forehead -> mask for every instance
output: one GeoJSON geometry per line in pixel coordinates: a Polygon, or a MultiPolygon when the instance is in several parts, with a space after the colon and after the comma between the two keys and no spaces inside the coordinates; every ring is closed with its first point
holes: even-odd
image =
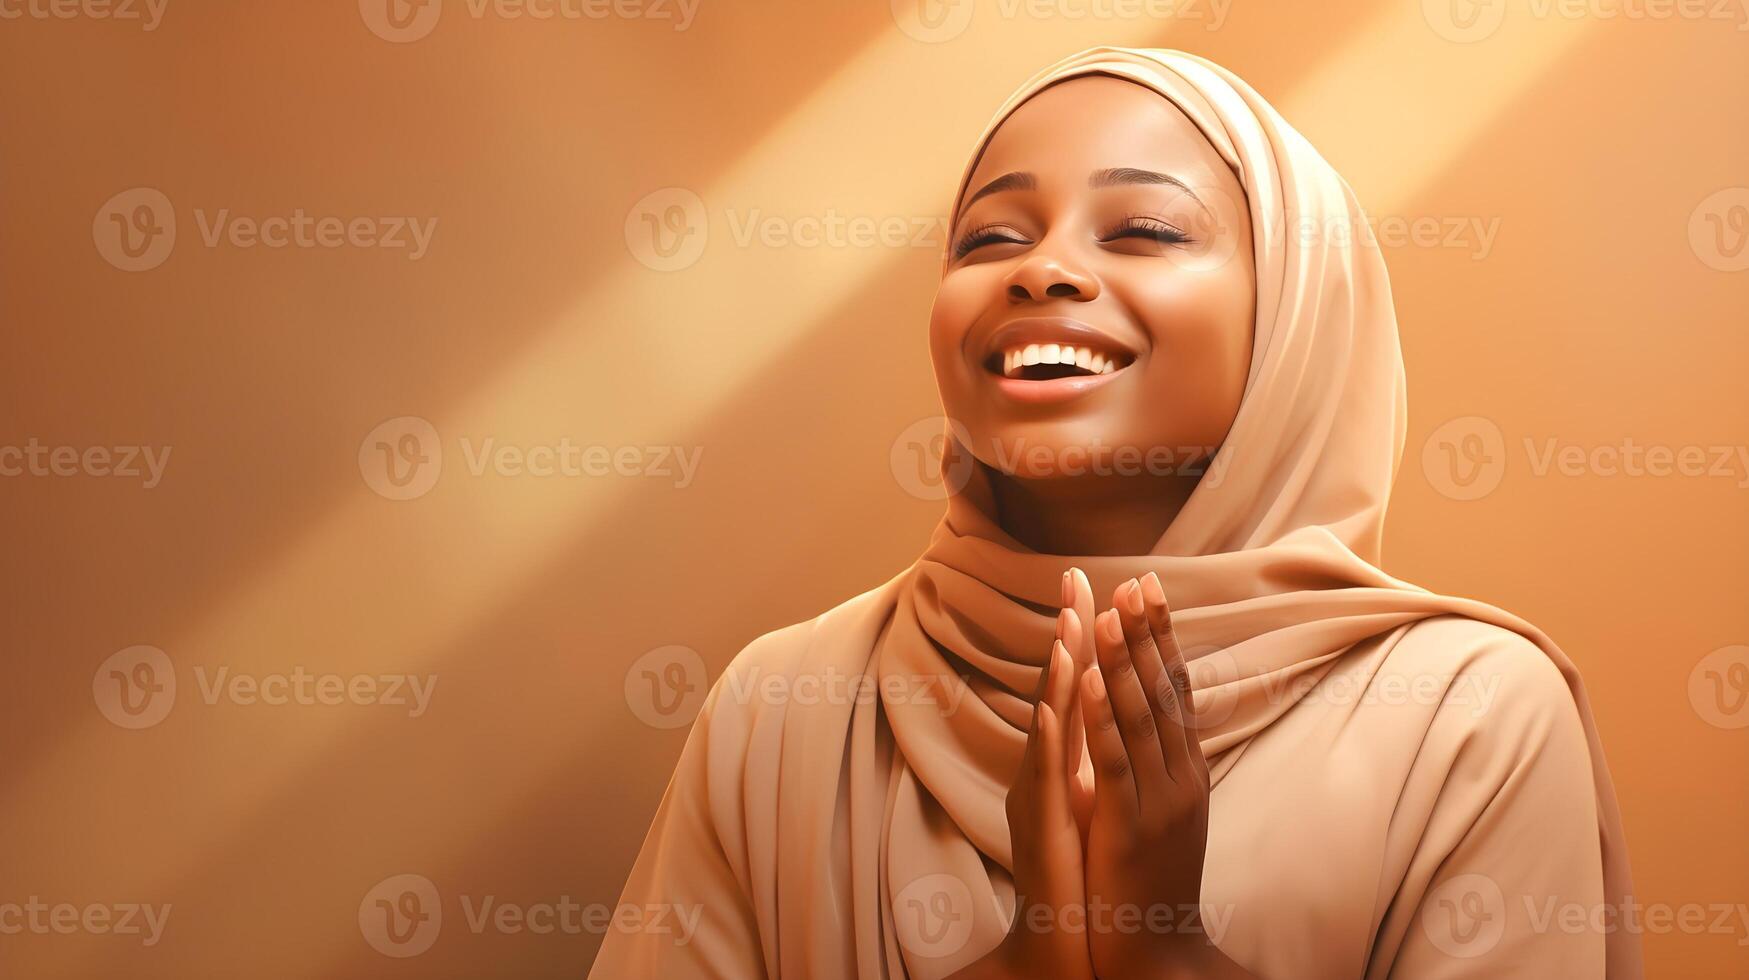
{"type": "Polygon", "coordinates": [[[1232,172],[1189,117],[1159,93],[1134,82],[1106,75],[1087,75],[1056,83],[1033,95],[1003,121],[989,141],[972,176],[969,191],[1006,172],[1021,171],[1034,173],[1045,183],[1056,177],[1082,181],[1095,169],[1133,167],[1167,172],[1195,185],[1218,181],[1232,172]]]}

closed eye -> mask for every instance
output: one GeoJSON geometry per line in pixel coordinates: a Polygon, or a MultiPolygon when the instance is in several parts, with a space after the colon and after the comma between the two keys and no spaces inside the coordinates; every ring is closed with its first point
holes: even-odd
{"type": "Polygon", "coordinates": [[[1191,241],[1191,236],[1178,227],[1157,218],[1146,216],[1130,216],[1125,218],[1116,226],[1100,235],[1099,242],[1106,243],[1126,238],[1141,239],[1166,244],[1179,244],[1191,241]]]}
{"type": "Polygon", "coordinates": [[[992,244],[1005,243],[1024,244],[1025,240],[1011,229],[1001,225],[987,224],[969,229],[955,245],[954,256],[956,260],[979,248],[992,244]]]}

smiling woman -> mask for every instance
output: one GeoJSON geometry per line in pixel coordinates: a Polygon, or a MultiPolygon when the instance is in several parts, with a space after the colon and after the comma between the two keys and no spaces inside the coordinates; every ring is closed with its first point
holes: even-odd
{"type": "Polygon", "coordinates": [[[929,336],[948,426],[943,471],[966,474],[923,556],[887,584],[748,645],[708,694],[621,901],[702,909],[692,942],[622,931],[606,937],[592,977],[866,977],[1639,977],[1636,935],[1612,928],[1551,929],[1548,909],[1621,909],[1632,892],[1619,814],[1590,707],[1572,661],[1538,628],[1491,605],[1428,593],[1378,569],[1384,511],[1402,449],[1406,400],[1393,302],[1382,258],[1357,235],[1289,235],[1291,228],[1364,229],[1366,218],[1348,185],[1253,89],[1220,67],[1181,52],[1093,48],[1031,78],[997,113],[961,179],[929,336]],[[848,676],[876,697],[762,698],[749,678],[848,676]],[[966,697],[909,696],[944,684],[966,697]]]}
{"type": "Polygon", "coordinates": [[[1256,299],[1250,223],[1239,179],[1183,111],[1150,89],[1109,75],[1078,75],[1053,84],[1024,101],[990,137],[968,181],[972,191],[958,210],[951,251],[933,310],[930,339],[945,410],[973,435],[972,453],[989,468],[1005,530],[1035,550],[1066,554],[1126,554],[1160,537],[1227,433],[1239,406],[1251,355],[1256,299]],[[1130,447],[1139,452],[1165,447],[1176,451],[1140,473],[1121,473],[1119,454],[1130,447]]]}

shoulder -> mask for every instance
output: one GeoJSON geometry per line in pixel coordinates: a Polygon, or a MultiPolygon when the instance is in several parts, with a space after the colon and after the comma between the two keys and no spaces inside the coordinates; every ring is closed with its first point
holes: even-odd
{"type": "Polygon", "coordinates": [[[850,598],[812,618],[761,634],[740,650],[712,684],[700,712],[700,723],[709,725],[716,741],[738,731],[744,741],[757,727],[776,725],[793,707],[813,705],[861,675],[893,610],[907,570],[874,588],[850,598]]]}
{"type": "Polygon", "coordinates": [[[1542,753],[1554,742],[1570,748],[1585,745],[1586,736],[1576,697],[1577,674],[1569,662],[1557,662],[1553,653],[1528,636],[1506,628],[1461,616],[1438,616],[1416,623],[1407,630],[1390,657],[1398,668],[1442,695],[1430,727],[1443,732],[1472,762],[1509,766],[1542,753]]]}
{"type": "Polygon", "coordinates": [[[830,664],[839,667],[872,651],[880,630],[885,624],[895,606],[898,590],[907,575],[907,571],[874,588],[850,598],[812,618],[762,634],[746,645],[731,661],[717,682],[718,687],[735,676],[777,676],[792,677],[806,670],[830,664]]]}

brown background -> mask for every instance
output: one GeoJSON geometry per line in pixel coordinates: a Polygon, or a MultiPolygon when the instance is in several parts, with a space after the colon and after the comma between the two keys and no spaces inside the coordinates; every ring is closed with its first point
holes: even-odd
{"type": "MultiPolygon", "coordinates": [[[[171,903],[162,942],[99,933],[0,935],[0,971],[9,976],[578,976],[592,960],[598,936],[469,931],[461,901],[614,903],[685,735],[643,723],[626,672],[644,652],[673,643],[696,650],[712,678],[746,641],[880,583],[915,557],[941,509],[901,474],[907,427],[937,411],[923,335],[940,246],[805,246],[736,238],[755,212],[794,232],[805,215],[929,220],[942,214],[973,137],[1009,90],[1048,61],[1095,43],[1183,47],[1229,65],[1266,95],[1345,174],[1373,215],[1471,228],[1454,244],[1387,243],[1411,386],[1411,430],[1387,538],[1387,569],[1431,588],[1495,601],[1546,628],[1583,669],[1618,782],[1641,901],[1674,905],[1749,902],[1749,730],[1690,690],[1708,652],[1749,642],[1744,471],[1712,477],[1535,474],[1522,444],[1743,446],[1749,273],[1729,271],[1749,190],[1702,203],[1749,180],[1749,35],[1735,19],[1541,14],[1521,0],[1480,8],[1499,28],[1471,43],[1441,35],[1437,6],[1390,0],[1189,6],[1174,18],[1087,16],[980,1],[957,35],[954,6],[933,41],[903,3],[701,3],[689,28],[646,17],[541,19],[449,3],[426,37],[391,44],[352,0],[271,4],[170,0],[157,27],[91,16],[0,19],[1,446],[172,446],[162,484],[98,475],[2,477],[5,681],[0,688],[0,902],[171,903]],[[697,479],[471,474],[461,441],[685,448],[703,453],[697,479]],[[208,247],[199,227],[229,214],[437,218],[431,249],[208,247]],[[437,675],[425,715],[382,704],[207,704],[198,679],[230,674],[437,675]],[[366,944],[358,906],[377,882],[403,872],[427,876],[443,896],[440,938],[421,956],[392,960],[366,944]],[[381,420],[426,418],[442,439],[442,474],[428,494],[400,502],[373,492],[358,447],[381,420]],[[111,724],[92,694],[100,663],[136,643],[164,650],[179,686],[167,718],[140,731],[111,724]],[[1503,434],[1507,468],[1481,500],[1456,500],[1422,464],[1424,443],[1448,418],[1486,418],[1503,434]],[[142,186],[173,201],[179,236],[163,265],[127,273],[99,253],[104,202],[142,186]],[[656,272],[636,257],[639,200],[668,186],[697,193],[709,226],[704,252],[684,270],[656,272]],[[1722,246],[1689,235],[1724,220],[1722,246]]],[[[1736,917],[1728,931],[1646,936],[1653,976],[1739,977],[1749,937],[1736,917]]]]}

